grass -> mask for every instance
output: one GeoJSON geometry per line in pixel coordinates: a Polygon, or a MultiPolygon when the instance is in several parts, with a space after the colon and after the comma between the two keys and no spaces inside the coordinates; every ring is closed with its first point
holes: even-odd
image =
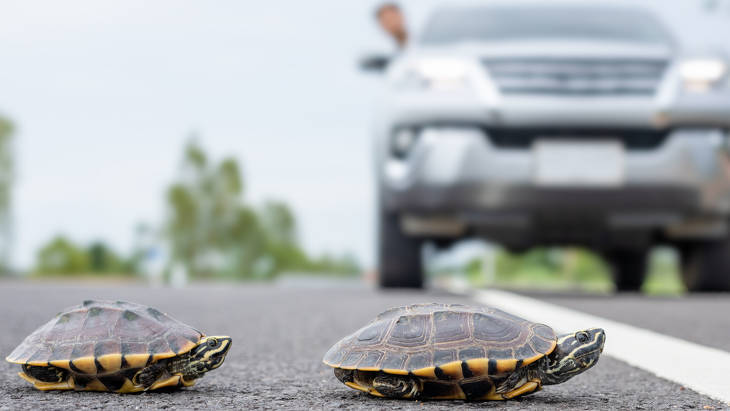
{"type": "Polygon", "coordinates": [[[653,253],[649,268],[649,273],[642,288],[643,292],[650,295],[679,295],[685,293],[686,289],[680,277],[679,262],[676,253],[666,249],[659,249],[653,253]]]}
{"type": "MultiPolygon", "coordinates": [[[[569,248],[537,248],[522,254],[512,254],[502,250],[497,251],[492,258],[471,260],[463,267],[455,269],[441,269],[432,274],[438,279],[448,276],[455,276],[473,287],[495,286],[508,289],[600,293],[611,293],[614,289],[609,267],[598,255],[583,249],[569,248]]],[[[686,291],[680,278],[676,253],[667,248],[657,248],[650,254],[649,273],[641,291],[649,295],[680,295],[686,291]]]]}

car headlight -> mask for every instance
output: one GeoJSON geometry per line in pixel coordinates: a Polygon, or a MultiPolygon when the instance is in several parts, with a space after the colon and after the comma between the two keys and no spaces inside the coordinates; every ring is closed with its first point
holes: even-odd
{"type": "Polygon", "coordinates": [[[454,59],[422,59],[404,68],[397,74],[394,83],[396,87],[406,89],[436,90],[441,91],[455,91],[467,89],[471,82],[471,69],[470,65],[460,60],[454,59]]]}
{"type": "Polygon", "coordinates": [[[727,72],[727,63],[720,59],[693,59],[680,62],[679,71],[686,88],[691,91],[705,91],[713,87],[724,78],[727,72]]]}

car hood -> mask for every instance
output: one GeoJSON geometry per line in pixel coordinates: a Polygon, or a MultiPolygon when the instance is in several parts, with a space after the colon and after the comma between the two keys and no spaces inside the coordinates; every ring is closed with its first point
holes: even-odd
{"type": "Polygon", "coordinates": [[[556,58],[630,58],[669,59],[676,53],[674,45],[619,42],[592,40],[533,40],[531,41],[513,41],[482,43],[467,43],[453,44],[446,46],[417,46],[409,50],[404,57],[409,58],[448,57],[461,58],[556,58]]]}

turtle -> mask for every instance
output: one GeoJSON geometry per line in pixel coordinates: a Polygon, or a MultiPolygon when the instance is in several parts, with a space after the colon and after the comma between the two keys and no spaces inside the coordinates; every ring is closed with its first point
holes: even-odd
{"type": "Polygon", "coordinates": [[[333,368],[336,378],[349,387],[380,397],[426,400],[434,399],[489,400],[505,400],[539,391],[545,385],[562,383],[594,366],[602,352],[606,333],[598,327],[558,336],[550,326],[528,321],[493,307],[430,303],[392,308],[378,315],[373,321],[336,343],[324,356],[323,363],[333,368]]]}
{"type": "Polygon", "coordinates": [[[208,336],[154,308],[135,303],[120,301],[99,301],[87,300],[81,304],[64,310],[32,333],[5,359],[10,362],[22,365],[19,376],[41,390],[109,391],[120,393],[131,393],[165,388],[170,389],[193,385],[198,378],[221,365],[233,341],[229,336],[208,336]]]}

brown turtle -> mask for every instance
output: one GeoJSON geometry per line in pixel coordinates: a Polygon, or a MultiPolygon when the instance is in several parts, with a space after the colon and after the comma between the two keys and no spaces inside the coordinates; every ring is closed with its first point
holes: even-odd
{"type": "Polygon", "coordinates": [[[10,362],[20,364],[22,369],[19,375],[40,390],[58,390],[111,391],[125,393],[193,385],[198,378],[221,365],[231,345],[231,338],[206,336],[199,331],[153,308],[128,302],[86,301],[80,305],[67,309],[33,332],[5,359],[10,362]]]}
{"type": "Polygon", "coordinates": [[[380,314],[372,322],[335,344],[325,355],[323,362],[334,368],[335,376],[347,386],[376,396],[418,399],[504,400],[538,391],[544,385],[561,383],[595,365],[603,348],[605,337],[603,329],[589,329],[559,336],[548,326],[531,322],[494,308],[438,304],[420,304],[390,309],[380,314]]]}

